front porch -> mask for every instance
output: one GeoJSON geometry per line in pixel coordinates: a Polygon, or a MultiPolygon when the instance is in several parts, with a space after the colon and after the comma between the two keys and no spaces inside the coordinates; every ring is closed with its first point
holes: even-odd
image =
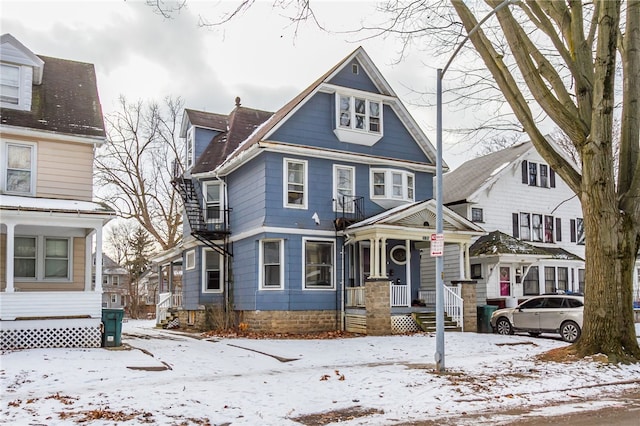
{"type": "MultiPolygon", "coordinates": [[[[392,334],[400,334],[422,330],[431,332],[435,326],[436,290],[420,289],[415,299],[411,297],[409,286],[396,284],[392,281],[388,281],[390,326],[392,334]]],[[[470,281],[471,288],[465,288],[464,284],[444,287],[444,298],[445,328],[451,331],[465,331],[465,301],[475,314],[475,288],[470,281]],[[467,301],[462,297],[467,296],[467,301]]],[[[345,288],[345,331],[367,334],[367,286],[345,288]]],[[[469,326],[476,322],[475,315],[468,315],[471,309],[467,309],[468,314],[466,331],[475,331],[475,327],[469,326]]],[[[381,286],[385,286],[384,281],[380,281],[381,286]]]]}

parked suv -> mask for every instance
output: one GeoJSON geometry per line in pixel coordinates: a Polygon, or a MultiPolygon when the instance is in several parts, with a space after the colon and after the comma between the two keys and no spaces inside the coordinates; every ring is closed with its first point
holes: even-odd
{"type": "Polygon", "coordinates": [[[524,331],[535,337],[543,333],[559,333],[563,340],[573,343],[580,337],[583,320],[584,297],[580,296],[564,294],[550,295],[535,296],[523,302],[514,308],[497,309],[492,315],[490,322],[495,333],[506,335],[512,334],[516,331],[524,331]]]}

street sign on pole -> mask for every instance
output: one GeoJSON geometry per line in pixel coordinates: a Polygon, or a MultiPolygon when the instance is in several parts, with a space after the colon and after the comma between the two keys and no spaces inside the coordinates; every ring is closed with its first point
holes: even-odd
{"type": "Polygon", "coordinates": [[[431,234],[430,239],[430,253],[432,257],[443,256],[444,248],[444,234],[431,234]]]}

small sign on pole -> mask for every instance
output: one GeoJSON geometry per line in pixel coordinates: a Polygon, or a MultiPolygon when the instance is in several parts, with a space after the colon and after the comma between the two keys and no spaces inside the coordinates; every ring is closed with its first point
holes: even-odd
{"type": "Polygon", "coordinates": [[[444,248],[444,234],[431,234],[430,239],[430,249],[431,247],[430,253],[432,257],[443,256],[444,248]]]}

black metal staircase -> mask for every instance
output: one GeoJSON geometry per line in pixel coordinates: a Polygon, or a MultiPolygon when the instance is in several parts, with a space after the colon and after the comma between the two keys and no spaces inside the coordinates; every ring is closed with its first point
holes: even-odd
{"type": "MultiPolygon", "coordinates": [[[[184,177],[184,175],[176,176],[174,173],[174,177],[171,182],[177,192],[181,195],[184,205],[185,215],[191,229],[191,235],[202,243],[223,255],[233,256],[232,247],[228,238],[230,233],[229,224],[229,209],[216,209],[215,213],[218,218],[214,221],[206,221],[200,202],[200,197],[192,179],[184,177]]],[[[215,212],[209,211],[210,216],[215,212]]]]}

